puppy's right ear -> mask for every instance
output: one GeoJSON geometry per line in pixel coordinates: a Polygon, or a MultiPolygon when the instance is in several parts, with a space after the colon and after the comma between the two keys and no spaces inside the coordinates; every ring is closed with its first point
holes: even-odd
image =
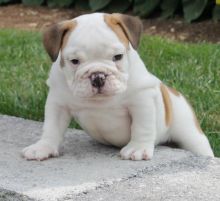
{"type": "Polygon", "coordinates": [[[56,61],[57,57],[58,57],[59,51],[64,45],[66,42],[70,33],[76,26],[76,21],[69,20],[56,24],[52,25],[45,30],[43,34],[43,43],[46,50],[48,54],[53,62],[56,61]]]}

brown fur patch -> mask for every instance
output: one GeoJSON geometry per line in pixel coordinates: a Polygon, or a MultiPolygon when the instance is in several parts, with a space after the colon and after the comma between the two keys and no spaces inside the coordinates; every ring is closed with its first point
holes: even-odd
{"type": "Polygon", "coordinates": [[[204,134],[203,130],[202,130],[198,120],[195,113],[193,108],[189,101],[185,98],[187,103],[188,103],[189,106],[192,112],[194,120],[195,125],[198,130],[201,134],[204,134]]]}
{"type": "Polygon", "coordinates": [[[161,83],[160,85],[160,89],[162,94],[163,100],[165,111],[165,121],[167,126],[169,126],[171,123],[173,118],[172,105],[168,90],[168,89],[165,85],[161,83]]]}
{"type": "Polygon", "coordinates": [[[180,96],[180,94],[176,89],[169,87],[168,86],[169,91],[176,96],[180,96]]]}
{"type": "Polygon", "coordinates": [[[77,22],[75,21],[70,22],[72,23],[67,22],[65,29],[67,29],[67,30],[64,35],[63,38],[61,49],[63,49],[66,45],[68,41],[69,37],[71,33],[75,28],[77,24],[77,22]]]}
{"type": "Polygon", "coordinates": [[[114,13],[115,14],[105,14],[104,16],[104,20],[109,27],[114,31],[120,40],[125,46],[127,48],[128,48],[129,42],[129,40],[133,47],[133,48],[137,49],[139,42],[140,37],[142,30],[142,25],[141,21],[137,18],[132,16],[114,13]]]}
{"type": "Polygon", "coordinates": [[[105,14],[104,16],[104,20],[109,27],[115,32],[119,39],[125,46],[127,49],[129,46],[129,41],[125,34],[121,28],[121,27],[118,22],[116,18],[115,20],[114,16],[113,18],[112,15],[105,14]]]}
{"type": "Polygon", "coordinates": [[[65,21],[51,26],[44,31],[43,38],[43,43],[46,50],[50,57],[53,62],[57,59],[59,51],[61,48],[65,47],[66,44],[70,33],[76,27],[77,23],[74,21],[68,20],[70,21],[65,21]]]}

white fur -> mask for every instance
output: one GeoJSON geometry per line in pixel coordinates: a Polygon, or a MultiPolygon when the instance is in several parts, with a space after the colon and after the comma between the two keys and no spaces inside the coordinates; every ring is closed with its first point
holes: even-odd
{"type": "Polygon", "coordinates": [[[116,35],[107,25],[103,19],[103,14],[92,14],[81,16],[75,19],[77,22],[77,27],[71,34],[67,44],[62,53],[64,58],[65,66],[61,68],[60,63],[60,54],[52,66],[48,82],[50,89],[47,100],[45,110],[45,120],[43,130],[43,134],[41,140],[23,150],[23,156],[27,159],[43,160],[51,156],[57,156],[59,151],[59,147],[62,142],[65,131],[72,117],[72,115],[85,131],[98,141],[102,143],[114,145],[122,148],[120,153],[123,159],[144,160],[152,158],[155,145],[169,141],[173,141],[178,143],[184,148],[197,154],[209,156],[214,156],[209,144],[205,135],[200,133],[196,127],[190,107],[182,96],[176,96],[169,92],[171,98],[173,113],[173,121],[168,128],[165,123],[165,116],[164,105],[160,89],[161,81],[147,71],[144,64],[135,50],[130,46],[129,51],[125,48],[116,35]],[[90,74],[97,71],[108,73],[107,83],[103,89],[102,95],[97,95],[97,90],[91,86],[89,79],[90,74]],[[84,61],[78,66],[74,66],[68,61],[77,57],[84,61]],[[116,54],[123,54],[124,54],[122,61],[116,62],[112,62],[112,57],[116,54]]]}

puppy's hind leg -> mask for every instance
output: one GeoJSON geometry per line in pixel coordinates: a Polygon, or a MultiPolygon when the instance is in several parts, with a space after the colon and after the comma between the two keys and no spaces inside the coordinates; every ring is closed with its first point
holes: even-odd
{"type": "Polygon", "coordinates": [[[181,148],[188,150],[196,154],[201,155],[214,157],[214,155],[207,138],[203,132],[200,127],[197,119],[194,112],[191,107],[188,103],[183,96],[178,98],[180,99],[174,103],[174,121],[171,130],[170,129],[171,135],[171,140],[177,143],[181,146],[181,148]]]}
{"type": "Polygon", "coordinates": [[[192,152],[199,155],[209,156],[214,157],[214,155],[211,148],[208,140],[205,134],[198,132],[196,128],[195,127],[191,127],[190,129],[190,125],[188,128],[183,128],[177,132],[179,134],[172,137],[172,141],[173,141],[179,144],[181,148],[192,152]]]}

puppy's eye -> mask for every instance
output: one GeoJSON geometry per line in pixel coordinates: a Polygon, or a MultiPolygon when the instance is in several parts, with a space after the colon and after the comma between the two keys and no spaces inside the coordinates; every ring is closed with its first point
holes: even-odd
{"type": "Polygon", "coordinates": [[[80,63],[81,62],[77,59],[73,59],[72,58],[71,63],[75,65],[79,65],[80,63]]]}
{"type": "Polygon", "coordinates": [[[115,55],[113,58],[114,63],[116,61],[122,60],[121,59],[123,58],[123,54],[117,54],[119,55],[115,55]]]}

